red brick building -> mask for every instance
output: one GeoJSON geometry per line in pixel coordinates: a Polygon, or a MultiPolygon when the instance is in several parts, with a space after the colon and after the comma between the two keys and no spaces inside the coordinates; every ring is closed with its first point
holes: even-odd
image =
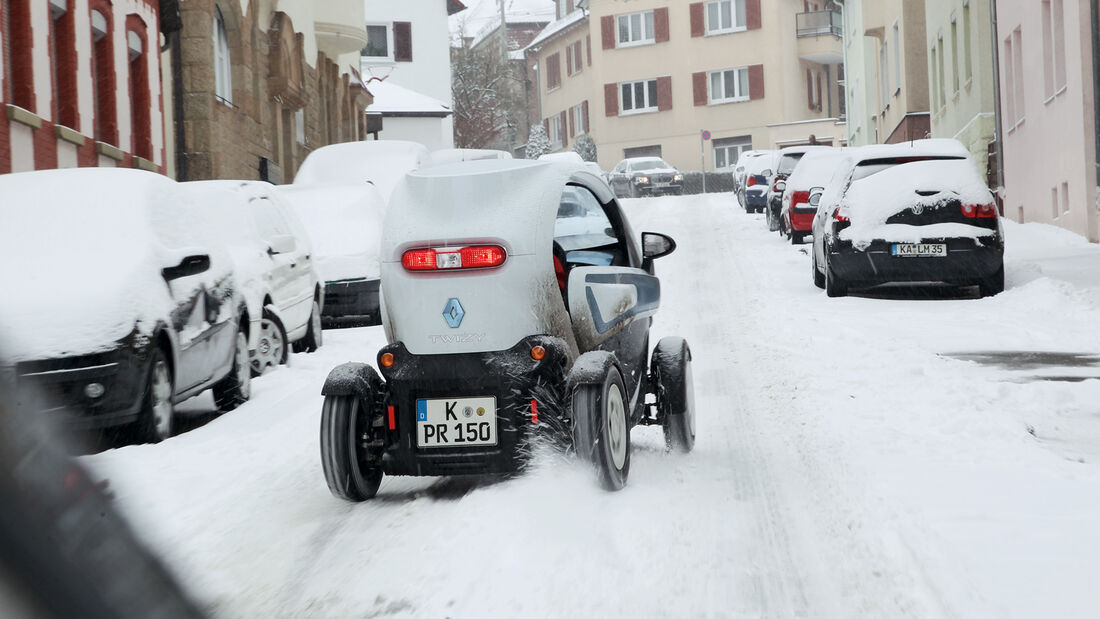
{"type": "Polygon", "coordinates": [[[0,103],[4,108],[0,118],[0,173],[67,167],[115,166],[136,167],[164,173],[166,160],[160,69],[158,0],[0,0],[0,103]]]}

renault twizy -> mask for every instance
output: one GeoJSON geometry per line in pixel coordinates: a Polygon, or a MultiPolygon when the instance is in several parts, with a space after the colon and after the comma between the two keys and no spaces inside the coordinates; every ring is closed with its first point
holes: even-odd
{"type": "Polygon", "coordinates": [[[649,355],[648,332],[661,292],[651,262],[675,250],[674,240],[662,234],[643,232],[639,242],[606,182],[575,164],[545,161],[491,160],[458,163],[409,172],[394,192],[385,224],[381,254],[382,320],[389,344],[378,352],[376,368],[364,363],[346,363],[333,369],[324,384],[320,443],[324,474],[332,493],[356,502],[374,497],[384,474],[426,476],[509,474],[521,470],[529,459],[533,439],[544,436],[592,463],[604,488],[615,490],[626,484],[630,463],[630,429],[636,425],[662,425],[668,447],[686,453],[694,446],[695,428],[690,348],[681,337],[664,337],[649,355]]]}

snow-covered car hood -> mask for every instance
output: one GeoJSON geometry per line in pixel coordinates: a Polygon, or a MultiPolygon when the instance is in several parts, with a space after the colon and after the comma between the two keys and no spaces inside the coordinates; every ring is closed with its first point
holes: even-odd
{"type": "Polygon", "coordinates": [[[279,192],[297,215],[313,244],[314,263],[321,279],[325,281],[365,278],[374,279],[379,277],[379,254],[383,221],[385,216],[385,201],[372,184],[350,185],[281,186],[279,192]]]}

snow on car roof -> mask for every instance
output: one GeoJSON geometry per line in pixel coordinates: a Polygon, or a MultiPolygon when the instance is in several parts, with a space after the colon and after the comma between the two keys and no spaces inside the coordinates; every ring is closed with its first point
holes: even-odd
{"type": "Polygon", "coordinates": [[[871,159],[916,156],[934,156],[967,158],[970,153],[958,140],[947,138],[931,138],[893,144],[878,144],[856,147],[852,149],[852,155],[858,162],[871,159]]]}
{"type": "Polygon", "coordinates": [[[430,151],[420,143],[402,140],[371,140],[333,144],[316,149],[305,158],[292,184],[297,185],[339,184],[367,182],[375,184],[387,200],[398,180],[407,172],[429,164],[431,160],[430,151]]]}
{"type": "Polygon", "coordinates": [[[808,189],[815,187],[825,187],[829,182],[839,167],[845,162],[846,152],[838,147],[807,152],[794,169],[787,181],[787,188],[808,189]]]}
{"type": "Polygon", "coordinates": [[[745,162],[745,167],[746,175],[750,175],[759,174],[764,171],[770,169],[774,171],[777,151],[770,151],[761,156],[752,158],[745,162]]]}

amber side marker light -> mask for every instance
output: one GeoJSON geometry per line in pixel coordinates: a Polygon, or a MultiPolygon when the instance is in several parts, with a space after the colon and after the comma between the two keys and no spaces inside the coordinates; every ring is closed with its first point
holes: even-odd
{"type": "Polygon", "coordinates": [[[395,362],[395,358],[392,353],[386,352],[381,355],[380,361],[382,366],[386,368],[389,368],[393,366],[395,362]]]}
{"type": "Polygon", "coordinates": [[[545,358],[547,350],[543,346],[539,345],[535,345],[531,350],[530,354],[532,358],[537,361],[540,361],[545,358]]]}

